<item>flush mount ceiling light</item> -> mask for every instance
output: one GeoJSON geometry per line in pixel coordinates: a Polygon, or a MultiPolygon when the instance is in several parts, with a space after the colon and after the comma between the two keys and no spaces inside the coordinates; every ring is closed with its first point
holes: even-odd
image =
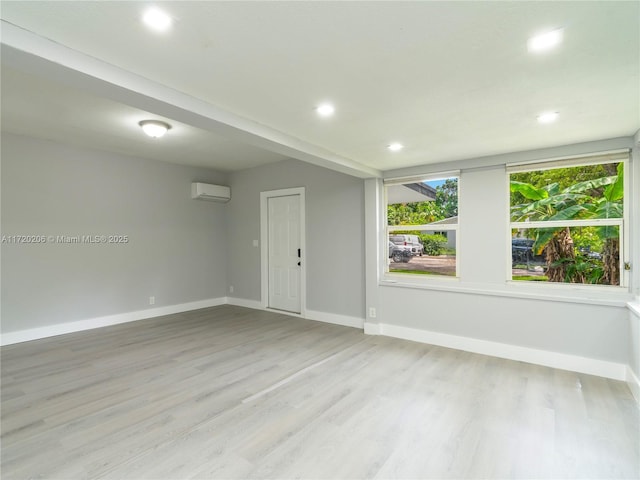
{"type": "Polygon", "coordinates": [[[558,117],[558,112],[552,112],[554,111],[550,112],[544,112],[537,116],[537,119],[538,123],[542,124],[546,124],[553,123],[558,117]]]}
{"type": "Polygon", "coordinates": [[[324,117],[328,117],[332,116],[335,112],[335,107],[331,104],[327,103],[319,105],[316,109],[316,111],[318,115],[324,117]]]}
{"type": "Polygon", "coordinates": [[[527,42],[527,47],[529,52],[536,53],[547,51],[561,43],[563,39],[563,29],[557,29],[531,37],[527,42]]]}
{"type": "Polygon", "coordinates": [[[152,120],[145,120],[138,122],[140,126],[147,135],[153,138],[159,138],[165,135],[166,133],[171,127],[168,123],[162,121],[152,120]]]}
{"type": "Polygon", "coordinates": [[[395,142],[393,143],[392,143],[387,146],[388,150],[392,151],[393,152],[397,152],[403,149],[404,147],[402,144],[395,142]]]}
{"type": "Polygon", "coordinates": [[[172,18],[167,14],[161,10],[155,8],[151,8],[146,10],[142,18],[143,22],[150,28],[158,32],[163,32],[168,30],[171,26],[173,22],[172,18]]]}

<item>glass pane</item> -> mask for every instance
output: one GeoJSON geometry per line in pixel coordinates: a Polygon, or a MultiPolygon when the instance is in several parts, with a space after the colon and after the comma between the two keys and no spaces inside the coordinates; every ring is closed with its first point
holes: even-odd
{"type": "Polygon", "coordinates": [[[515,222],[529,221],[618,218],[623,218],[623,163],[611,163],[515,173],[510,174],[510,192],[511,220],[515,222]]]}
{"type": "Polygon", "coordinates": [[[452,177],[439,180],[434,180],[422,182],[388,186],[386,187],[387,201],[387,224],[391,226],[402,225],[417,225],[434,224],[434,230],[437,230],[437,223],[446,223],[457,222],[458,208],[458,177],[452,177]]]}
{"type": "MultiPolygon", "coordinates": [[[[420,246],[411,243],[399,244],[389,241],[389,273],[403,273],[425,275],[456,276],[456,231],[449,231],[444,235],[419,235],[420,246]]],[[[402,235],[407,238],[413,235],[402,235]]]]}
{"type": "Polygon", "coordinates": [[[592,227],[563,227],[557,228],[512,230],[512,280],[609,285],[619,285],[620,281],[620,227],[616,226],[592,227]]]}
{"type": "Polygon", "coordinates": [[[388,200],[387,211],[387,222],[389,226],[402,226],[402,230],[391,232],[388,237],[389,272],[402,273],[456,276],[456,241],[457,231],[448,229],[458,224],[458,177],[451,177],[442,179],[416,183],[388,186],[386,191],[388,200]],[[415,229],[418,224],[424,226],[419,230],[415,229]]]}

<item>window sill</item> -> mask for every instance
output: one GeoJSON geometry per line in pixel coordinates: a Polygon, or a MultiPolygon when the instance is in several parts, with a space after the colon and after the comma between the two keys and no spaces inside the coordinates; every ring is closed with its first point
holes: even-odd
{"type": "Polygon", "coordinates": [[[543,285],[531,285],[530,283],[509,281],[502,284],[478,284],[464,283],[458,278],[452,278],[440,277],[427,282],[411,279],[399,278],[395,276],[388,276],[380,280],[379,286],[386,287],[402,288],[482,295],[572,303],[600,305],[622,307],[629,306],[634,297],[625,287],[605,287],[565,284],[543,285]]]}

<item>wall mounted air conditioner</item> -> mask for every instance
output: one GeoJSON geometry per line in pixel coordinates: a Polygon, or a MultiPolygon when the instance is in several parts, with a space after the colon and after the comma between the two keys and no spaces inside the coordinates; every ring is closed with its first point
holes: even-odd
{"type": "Polygon", "coordinates": [[[227,203],[231,197],[231,192],[230,187],[203,183],[194,182],[192,185],[192,198],[196,199],[227,203]]]}

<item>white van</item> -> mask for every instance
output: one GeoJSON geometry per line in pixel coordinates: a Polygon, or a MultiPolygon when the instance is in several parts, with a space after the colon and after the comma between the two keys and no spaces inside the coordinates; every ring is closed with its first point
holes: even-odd
{"type": "Polygon", "coordinates": [[[401,234],[389,234],[389,240],[395,244],[402,247],[403,246],[407,249],[411,251],[413,255],[417,255],[422,256],[424,248],[419,239],[417,235],[401,234]]]}

